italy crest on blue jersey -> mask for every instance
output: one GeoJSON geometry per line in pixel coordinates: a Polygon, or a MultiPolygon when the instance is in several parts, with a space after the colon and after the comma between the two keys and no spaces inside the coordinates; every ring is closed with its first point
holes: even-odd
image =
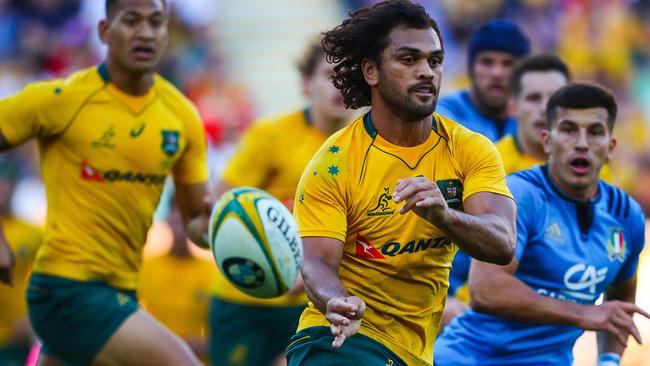
{"type": "MultiPolygon", "coordinates": [[[[588,202],[580,202],[565,195],[550,177],[547,166],[538,166],[531,169],[515,173],[506,179],[517,203],[517,245],[515,256],[520,264],[513,275],[541,295],[562,301],[592,305],[612,283],[629,280],[635,275],[639,256],[644,244],[645,220],[639,204],[621,190],[601,180],[599,184],[599,194],[588,202]]],[[[435,343],[435,365],[571,365],[573,360],[571,349],[583,330],[570,326],[527,323],[468,310],[449,324],[435,343]]]]}

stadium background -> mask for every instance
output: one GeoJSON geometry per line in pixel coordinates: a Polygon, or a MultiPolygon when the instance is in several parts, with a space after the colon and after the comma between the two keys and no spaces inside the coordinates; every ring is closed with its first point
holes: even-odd
{"type": "MultiPolygon", "coordinates": [[[[295,62],[309,39],[340,21],[346,10],[374,2],[359,0],[175,0],[171,2],[170,44],[160,72],[176,84],[199,108],[210,142],[209,162],[213,181],[218,178],[220,170],[242,131],[259,116],[282,113],[301,106],[303,102],[295,62]]],[[[532,40],[533,52],[555,52],[565,59],[570,66],[576,80],[594,80],[609,86],[616,94],[620,110],[615,133],[620,141],[612,166],[616,182],[640,201],[647,215],[650,211],[650,79],[650,0],[431,0],[419,1],[440,24],[445,44],[443,94],[468,85],[465,47],[467,39],[474,26],[484,20],[497,16],[515,20],[532,40]]],[[[105,49],[97,40],[96,24],[103,16],[104,0],[0,0],[0,98],[16,93],[28,82],[65,76],[76,70],[102,61],[105,49]]],[[[9,157],[20,160],[24,171],[11,205],[16,215],[41,226],[44,222],[45,201],[38,171],[37,156],[34,145],[28,145],[9,157]]],[[[650,320],[637,319],[647,344],[639,347],[631,340],[623,365],[644,365],[650,357],[650,320]]],[[[152,229],[146,250],[148,257],[163,252],[171,243],[171,234],[165,223],[157,222],[152,229]]],[[[638,304],[650,311],[650,272],[647,250],[643,254],[639,271],[638,304]]],[[[576,345],[576,365],[594,365],[595,356],[593,334],[587,334],[576,345]]],[[[206,252],[197,254],[209,259],[206,252]]]]}

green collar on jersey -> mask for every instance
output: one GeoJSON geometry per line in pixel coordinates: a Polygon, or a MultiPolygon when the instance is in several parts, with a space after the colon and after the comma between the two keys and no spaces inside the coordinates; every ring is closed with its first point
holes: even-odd
{"type": "Polygon", "coordinates": [[[101,63],[97,68],[97,70],[100,76],[105,83],[109,83],[110,81],[110,79],[105,61],[104,63],[101,63]]]}
{"type": "MultiPolygon", "coordinates": [[[[370,136],[370,137],[374,139],[377,135],[377,131],[372,121],[371,115],[371,111],[368,111],[363,117],[363,121],[364,127],[366,131],[370,136]]],[[[436,117],[437,118],[434,114],[432,120],[432,129],[438,134],[437,121],[436,117]]]]}

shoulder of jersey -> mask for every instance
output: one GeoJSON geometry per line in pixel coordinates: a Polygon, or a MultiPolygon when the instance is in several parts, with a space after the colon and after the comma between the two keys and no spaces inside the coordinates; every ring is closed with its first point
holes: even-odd
{"type": "Polygon", "coordinates": [[[194,104],[175,86],[170,82],[161,76],[156,74],[154,77],[155,82],[155,86],[157,89],[161,98],[171,106],[183,113],[187,113],[195,116],[198,112],[194,104]]]}
{"type": "Polygon", "coordinates": [[[643,216],[643,212],[639,204],[635,199],[631,197],[621,189],[613,185],[601,180],[601,183],[604,191],[608,212],[622,220],[634,219],[636,214],[637,215],[643,216]]]}
{"type": "Polygon", "coordinates": [[[36,82],[30,85],[37,87],[44,88],[46,93],[50,91],[52,95],[63,98],[86,96],[97,91],[102,88],[104,84],[95,66],[93,67],[82,70],[76,72],[64,79],[56,79],[36,82]]]}
{"type": "Polygon", "coordinates": [[[535,167],[528,169],[515,172],[506,177],[506,181],[509,188],[517,200],[526,197],[539,197],[546,196],[549,191],[547,188],[546,178],[544,177],[544,173],[541,166],[535,166],[535,167]]]}
{"type": "Polygon", "coordinates": [[[306,123],[303,110],[274,116],[269,116],[258,119],[253,125],[253,128],[260,130],[273,131],[275,130],[285,132],[290,132],[307,124],[306,123]]]}
{"type": "Polygon", "coordinates": [[[472,131],[456,121],[448,117],[435,113],[434,116],[439,117],[435,120],[434,131],[447,140],[447,143],[464,141],[469,138],[476,135],[483,137],[482,135],[472,131]]]}

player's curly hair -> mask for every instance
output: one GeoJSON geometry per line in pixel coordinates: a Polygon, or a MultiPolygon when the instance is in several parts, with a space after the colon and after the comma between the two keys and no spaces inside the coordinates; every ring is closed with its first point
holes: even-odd
{"type": "Polygon", "coordinates": [[[388,0],[372,6],[349,12],[350,17],[332,30],[325,32],[321,44],[326,53],[327,61],[336,64],[332,78],[335,87],[341,90],[344,102],[347,108],[355,109],[370,105],[371,99],[370,87],[366,82],[361,69],[361,60],[369,59],[380,65],[382,51],[388,46],[388,34],[396,27],[401,26],[409,28],[422,29],[433,28],[439,38],[442,46],[442,39],[437,23],[428,15],[423,7],[406,0],[388,0]]]}

